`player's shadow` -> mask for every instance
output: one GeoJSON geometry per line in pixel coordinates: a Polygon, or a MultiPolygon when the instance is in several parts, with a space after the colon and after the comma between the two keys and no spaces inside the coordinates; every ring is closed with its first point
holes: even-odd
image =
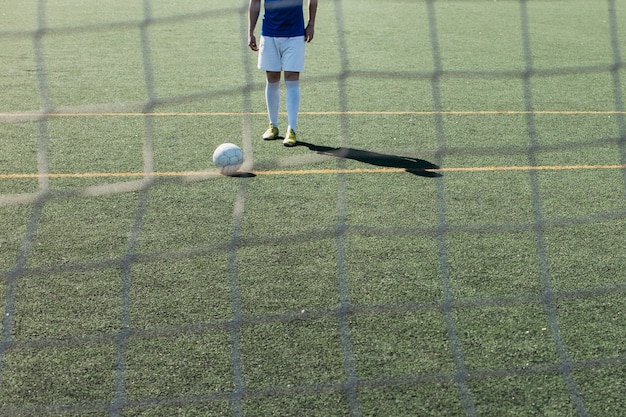
{"type": "Polygon", "coordinates": [[[354,160],[376,166],[402,169],[414,175],[431,178],[443,176],[440,172],[434,172],[440,167],[426,160],[410,157],[386,154],[358,149],[342,147],[336,148],[324,146],[298,141],[296,146],[304,146],[313,151],[323,155],[329,155],[334,157],[354,160]]]}

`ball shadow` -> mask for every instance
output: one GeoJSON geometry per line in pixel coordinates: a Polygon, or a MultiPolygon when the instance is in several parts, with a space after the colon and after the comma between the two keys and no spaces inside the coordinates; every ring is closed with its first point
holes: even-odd
{"type": "Polygon", "coordinates": [[[257,175],[251,172],[237,172],[227,176],[238,178],[253,178],[257,175]]]}

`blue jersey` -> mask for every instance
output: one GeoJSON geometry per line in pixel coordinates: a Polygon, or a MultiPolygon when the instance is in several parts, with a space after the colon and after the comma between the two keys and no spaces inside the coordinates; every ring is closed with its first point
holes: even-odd
{"type": "Polygon", "coordinates": [[[305,35],[305,29],[303,9],[303,0],[265,0],[264,4],[265,12],[264,10],[263,21],[261,31],[261,35],[271,37],[296,37],[305,35]]]}

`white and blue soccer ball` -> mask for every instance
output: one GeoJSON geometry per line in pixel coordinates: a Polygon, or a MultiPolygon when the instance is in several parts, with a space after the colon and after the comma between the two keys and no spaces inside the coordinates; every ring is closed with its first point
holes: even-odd
{"type": "Polygon", "coordinates": [[[243,153],[240,147],[232,143],[221,143],[215,150],[213,154],[213,162],[223,175],[232,175],[236,173],[244,162],[243,153]]]}

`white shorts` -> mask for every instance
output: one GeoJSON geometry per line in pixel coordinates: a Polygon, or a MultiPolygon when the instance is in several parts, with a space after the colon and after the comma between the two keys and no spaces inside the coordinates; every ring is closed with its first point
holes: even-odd
{"type": "Polygon", "coordinates": [[[304,72],[305,50],[305,36],[293,37],[271,37],[261,36],[259,48],[258,67],[260,70],[276,72],[286,71],[291,72],[304,72]]]}

